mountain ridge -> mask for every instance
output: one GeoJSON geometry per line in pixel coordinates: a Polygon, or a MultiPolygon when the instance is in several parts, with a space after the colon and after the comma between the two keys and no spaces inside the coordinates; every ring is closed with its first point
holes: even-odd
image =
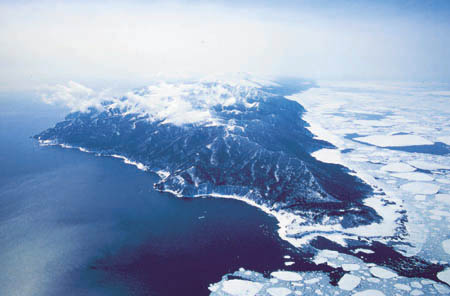
{"type": "Polygon", "coordinates": [[[35,136],[38,140],[81,147],[105,155],[117,154],[143,164],[164,177],[154,185],[157,190],[170,192],[183,197],[193,197],[207,195],[237,195],[274,209],[283,209],[307,218],[312,223],[342,224],[345,228],[381,220],[374,210],[362,204],[362,200],[372,192],[371,188],[356,177],[349,174],[349,170],[339,165],[322,163],[311,156],[311,152],[324,148],[334,148],[331,144],[314,138],[301,117],[305,110],[299,103],[285,99],[286,95],[298,92],[313,85],[291,80],[268,83],[247,81],[235,83],[202,81],[150,87],[138,90],[121,97],[101,101],[102,108],[90,107],[85,111],[72,112],[63,121],[35,136]]]}

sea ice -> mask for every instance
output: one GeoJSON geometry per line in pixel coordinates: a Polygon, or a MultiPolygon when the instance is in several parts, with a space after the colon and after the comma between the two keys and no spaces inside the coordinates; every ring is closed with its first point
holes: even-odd
{"type": "Polygon", "coordinates": [[[450,136],[442,136],[437,138],[438,141],[447,144],[445,145],[450,145],[450,136]]]}
{"type": "Polygon", "coordinates": [[[367,162],[370,160],[366,157],[361,157],[363,156],[358,157],[354,156],[356,157],[351,157],[350,160],[356,162],[367,162]]]}
{"type": "Polygon", "coordinates": [[[427,279],[423,279],[422,281],[421,279],[421,283],[424,285],[428,285],[436,283],[435,282],[431,280],[427,279]]]}
{"type": "Polygon", "coordinates": [[[286,271],[274,271],[276,272],[272,272],[271,275],[272,276],[278,279],[285,281],[298,281],[302,280],[302,276],[299,274],[294,272],[286,271]]]}
{"type": "Polygon", "coordinates": [[[432,181],[433,179],[433,177],[429,175],[424,173],[414,172],[408,172],[406,173],[400,173],[390,174],[393,176],[399,178],[405,179],[411,181],[432,181]]]}
{"type": "Polygon", "coordinates": [[[419,169],[428,170],[429,170],[450,169],[450,166],[433,162],[427,161],[418,160],[414,160],[412,161],[408,161],[408,165],[409,164],[419,169]]]}
{"type": "Polygon", "coordinates": [[[388,127],[393,125],[393,123],[392,122],[375,120],[354,120],[353,122],[360,125],[364,126],[381,127],[388,127]]]}
{"type": "Polygon", "coordinates": [[[401,186],[401,189],[405,190],[414,194],[423,194],[425,195],[430,194],[434,194],[438,192],[440,188],[440,186],[431,183],[415,182],[410,182],[412,183],[408,183],[401,186]]]}
{"type": "Polygon", "coordinates": [[[338,284],[339,288],[340,288],[343,290],[351,291],[359,285],[361,280],[358,276],[355,276],[350,274],[346,274],[339,280],[338,284]]]}
{"type": "Polygon", "coordinates": [[[435,200],[439,201],[440,202],[445,203],[450,205],[450,194],[436,194],[435,196],[435,200]]]}
{"type": "Polygon", "coordinates": [[[231,279],[233,280],[228,280],[224,282],[223,283],[222,290],[227,293],[236,296],[253,296],[257,294],[261,289],[263,286],[263,284],[255,282],[245,280],[235,279],[231,279]]]}
{"type": "Polygon", "coordinates": [[[270,295],[275,296],[286,296],[290,294],[291,294],[292,291],[290,289],[283,287],[272,287],[274,288],[269,288],[266,290],[270,295]]]}
{"type": "Polygon", "coordinates": [[[397,277],[397,274],[387,269],[380,267],[376,266],[371,268],[370,269],[371,274],[379,278],[386,279],[397,277]]]}
{"type": "Polygon", "coordinates": [[[346,264],[342,264],[342,267],[344,271],[355,271],[360,269],[360,265],[356,264],[352,264],[348,263],[346,264]]]}
{"type": "Polygon", "coordinates": [[[354,253],[358,253],[360,252],[368,254],[372,254],[375,252],[369,249],[357,248],[359,249],[355,249],[354,252],[354,253]]]}
{"type": "Polygon", "coordinates": [[[398,284],[394,284],[394,287],[397,289],[407,291],[411,291],[411,287],[405,284],[397,283],[398,284]]]}
{"type": "Polygon", "coordinates": [[[385,294],[378,290],[368,289],[370,290],[366,290],[359,292],[355,293],[351,296],[385,296],[385,294]]]}
{"type": "MultiPolygon", "coordinates": [[[[433,286],[440,294],[444,294],[446,295],[450,294],[450,289],[446,286],[442,284],[438,283],[434,283],[433,286]]],[[[439,273],[437,274],[438,278],[439,278],[439,273]]],[[[447,278],[447,280],[450,280],[450,278],[447,278]]],[[[441,279],[441,280],[445,281],[442,279],[441,279]]]]}
{"type": "Polygon", "coordinates": [[[336,257],[340,254],[336,251],[330,250],[324,249],[326,250],[322,250],[319,254],[319,256],[327,258],[338,258],[336,257]]]}
{"type": "Polygon", "coordinates": [[[382,167],[381,166],[381,170],[391,172],[411,172],[415,171],[415,168],[407,164],[399,162],[395,163],[390,163],[382,167]]]}
{"type": "Polygon", "coordinates": [[[381,281],[379,279],[374,277],[369,277],[371,278],[367,278],[367,281],[374,283],[378,283],[381,281]]]}
{"type": "Polygon", "coordinates": [[[358,137],[353,139],[358,141],[381,147],[400,147],[404,146],[427,145],[432,145],[432,142],[420,136],[414,135],[371,135],[373,136],[358,137]]]}
{"type": "Polygon", "coordinates": [[[415,195],[414,199],[418,201],[422,201],[426,200],[426,196],[424,195],[415,195]]]}
{"type": "Polygon", "coordinates": [[[339,150],[335,149],[321,149],[319,150],[314,152],[310,155],[312,156],[318,160],[322,162],[329,163],[338,164],[342,164],[341,153],[339,150]]]}
{"type": "Polygon", "coordinates": [[[421,289],[423,287],[419,282],[415,281],[413,282],[411,282],[410,285],[414,288],[421,289]]]}
{"type": "Polygon", "coordinates": [[[446,239],[448,240],[445,240],[442,242],[442,246],[444,250],[447,254],[450,254],[450,239],[446,239]]]}
{"type": "Polygon", "coordinates": [[[306,280],[303,282],[306,284],[314,284],[320,281],[320,279],[318,278],[314,278],[306,280]]]}

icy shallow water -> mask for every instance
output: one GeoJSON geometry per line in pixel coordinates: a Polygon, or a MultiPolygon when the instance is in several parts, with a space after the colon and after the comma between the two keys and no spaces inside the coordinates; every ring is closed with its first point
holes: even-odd
{"type": "MultiPolygon", "coordinates": [[[[267,277],[245,269],[235,271],[232,275],[224,275],[221,281],[210,285],[211,294],[218,295],[422,295],[449,294],[450,290],[446,283],[450,283],[449,269],[438,272],[436,281],[422,278],[414,278],[405,265],[398,268],[403,271],[403,276],[385,266],[377,257],[389,257],[391,253],[362,248],[348,252],[348,239],[377,242],[388,245],[407,258],[414,258],[448,266],[450,251],[450,227],[450,159],[448,141],[450,130],[450,98],[447,85],[352,83],[322,83],[320,87],[289,97],[304,106],[307,111],[305,119],[311,125],[310,130],[319,138],[332,142],[338,149],[325,149],[314,152],[313,156],[324,162],[343,164],[375,188],[375,196],[366,200],[366,204],[375,208],[384,220],[381,224],[375,224],[353,230],[329,229],[321,225],[311,226],[308,230],[310,234],[307,240],[311,242],[321,236],[339,244],[340,251],[322,250],[315,256],[314,263],[330,266],[343,272],[335,277],[319,272],[301,272],[298,279],[281,280],[273,274],[267,277]],[[227,282],[233,278],[242,280],[231,284],[245,288],[247,281],[260,283],[247,293],[227,292],[227,282]]],[[[294,222],[285,227],[291,236],[301,231],[294,222]]],[[[290,241],[301,249],[305,246],[305,238],[290,241]]]]}

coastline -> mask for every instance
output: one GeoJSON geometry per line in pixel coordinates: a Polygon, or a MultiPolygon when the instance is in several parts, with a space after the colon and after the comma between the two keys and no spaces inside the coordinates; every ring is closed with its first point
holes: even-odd
{"type": "MultiPolygon", "coordinates": [[[[245,196],[233,195],[227,195],[218,193],[202,194],[187,196],[183,195],[176,191],[167,189],[157,191],[169,193],[179,198],[205,198],[209,197],[231,199],[238,200],[259,209],[268,215],[274,217],[277,221],[278,230],[277,233],[282,240],[286,241],[296,248],[300,248],[305,245],[318,236],[323,236],[346,247],[345,239],[350,238],[355,238],[362,235],[368,238],[373,238],[392,235],[388,230],[385,234],[377,236],[367,236],[367,232],[374,228],[378,231],[380,230],[380,224],[376,223],[345,229],[339,224],[324,225],[320,224],[304,225],[299,225],[308,221],[293,213],[283,210],[276,210],[263,204],[259,204],[245,196]]],[[[140,170],[153,173],[159,176],[160,180],[164,180],[170,173],[163,170],[154,170],[142,163],[131,160],[122,155],[116,154],[104,154],[100,152],[89,150],[85,148],[48,140],[37,140],[41,146],[57,146],[67,149],[75,149],[86,153],[95,154],[95,156],[110,157],[122,160],[124,164],[132,165],[140,170]]],[[[381,201],[374,196],[370,196],[364,200],[365,205],[369,206],[374,209],[380,214],[380,210],[383,205],[381,201]]],[[[385,219],[386,215],[382,215],[383,218],[382,223],[386,221],[392,222],[391,219],[385,219]]],[[[396,211],[388,211],[390,212],[385,214],[394,215],[396,211]]],[[[389,227],[382,227],[387,230],[389,227]]],[[[373,188],[373,184],[369,183],[373,188]]]]}

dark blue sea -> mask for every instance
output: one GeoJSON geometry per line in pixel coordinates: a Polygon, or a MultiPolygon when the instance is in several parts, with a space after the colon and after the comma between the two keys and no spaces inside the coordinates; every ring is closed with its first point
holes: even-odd
{"type": "Polygon", "coordinates": [[[275,219],[241,201],[210,198],[200,199],[181,199],[154,191],[153,184],[159,178],[151,173],[141,171],[116,159],[58,147],[41,147],[30,137],[61,120],[68,111],[41,103],[38,99],[26,94],[0,96],[0,295],[208,295],[208,284],[221,280],[222,275],[242,267],[262,272],[269,272],[283,267],[283,256],[288,254],[297,259],[297,263],[286,269],[301,269],[301,258],[291,249],[289,244],[279,239],[275,219]]]}

